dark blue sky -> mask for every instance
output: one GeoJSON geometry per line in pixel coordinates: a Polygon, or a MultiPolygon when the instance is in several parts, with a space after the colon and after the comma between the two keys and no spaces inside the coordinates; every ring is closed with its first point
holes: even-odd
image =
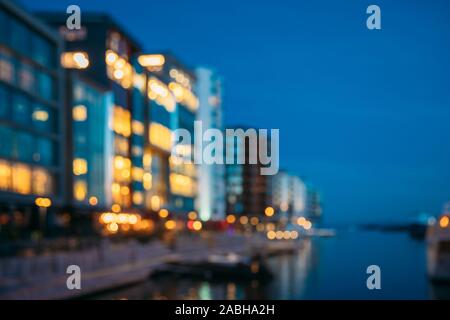
{"type": "Polygon", "coordinates": [[[443,203],[450,198],[450,1],[407,0],[373,1],[354,0],[264,1],[258,0],[196,1],[80,0],[21,0],[25,7],[32,9],[55,9],[64,14],[67,6],[76,3],[84,10],[106,11],[116,18],[149,51],[170,50],[190,66],[205,65],[216,68],[225,78],[226,124],[246,124],[264,128],[279,128],[281,137],[281,162],[284,169],[302,176],[322,190],[327,221],[336,222],[400,220],[417,210],[438,213],[443,203]],[[369,4],[380,5],[382,13],[382,31],[370,31],[365,27],[366,9],[369,4]]]}

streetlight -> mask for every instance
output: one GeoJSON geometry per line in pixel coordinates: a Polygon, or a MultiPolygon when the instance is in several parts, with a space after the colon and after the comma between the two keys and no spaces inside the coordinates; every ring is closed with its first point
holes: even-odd
{"type": "Polygon", "coordinates": [[[273,216],[275,211],[273,207],[267,207],[265,210],[265,214],[268,218],[269,217],[273,216]]]}
{"type": "Polygon", "coordinates": [[[52,205],[52,203],[51,199],[47,198],[43,198],[39,197],[40,198],[36,198],[35,203],[39,208],[39,222],[42,234],[44,233],[46,225],[46,221],[47,209],[48,208],[52,205]]]}

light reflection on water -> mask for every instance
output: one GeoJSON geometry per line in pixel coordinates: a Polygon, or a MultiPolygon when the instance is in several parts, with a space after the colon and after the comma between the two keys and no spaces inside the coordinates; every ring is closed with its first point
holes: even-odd
{"type": "Polygon", "coordinates": [[[266,262],[275,275],[274,279],[265,283],[256,280],[245,282],[221,281],[205,281],[174,277],[167,277],[149,280],[139,285],[104,294],[93,298],[100,299],[224,299],[232,300],[241,299],[423,299],[450,298],[450,286],[446,285],[437,287],[429,284],[426,274],[425,242],[413,240],[405,233],[385,233],[360,231],[352,232],[342,231],[334,238],[320,238],[303,240],[301,249],[295,254],[272,257],[266,262]],[[368,290],[366,286],[366,267],[375,263],[381,267],[381,290],[368,290]]]}

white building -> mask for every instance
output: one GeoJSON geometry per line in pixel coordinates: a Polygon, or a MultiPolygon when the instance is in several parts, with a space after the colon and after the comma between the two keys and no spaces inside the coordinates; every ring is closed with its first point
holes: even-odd
{"type": "Polygon", "coordinates": [[[276,210],[283,214],[288,214],[292,216],[299,216],[304,215],[306,204],[306,187],[302,180],[298,176],[292,175],[284,171],[281,171],[272,178],[272,204],[276,210]]]}
{"type": "Polygon", "coordinates": [[[305,211],[306,205],[307,192],[305,184],[302,179],[297,176],[290,176],[289,182],[290,188],[289,186],[290,194],[289,198],[290,200],[290,207],[291,213],[295,216],[300,216],[304,215],[305,211]]]}
{"type": "MultiPolygon", "coordinates": [[[[197,209],[202,220],[219,220],[225,218],[225,166],[217,164],[211,165],[202,163],[198,168],[198,188],[197,209]]],[[[201,67],[196,70],[197,83],[196,84],[196,91],[199,102],[199,108],[197,114],[197,120],[202,121],[203,130],[214,128],[223,131],[222,106],[222,89],[221,80],[213,70],[201,67]]]]}

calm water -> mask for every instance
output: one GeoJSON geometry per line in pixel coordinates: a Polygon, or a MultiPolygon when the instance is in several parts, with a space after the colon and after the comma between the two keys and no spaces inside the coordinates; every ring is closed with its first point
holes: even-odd
{"type": "Polygon", "coordinates": [[[275,278],[267,283],[255,281],[245,283],[229,282],[215,282],[191,280],[185,278],[167,277],[156,280],[150,280],[139,285],[94,297],[98,299],[423,299],[450,298],[450,286],[433,286],[427,281],[426,270],[425,242],[414,240],[404,233],[387,233],[356,231],[354,232],[340,232],[336,238],[319,238],[305,241],[302,249],[297,254],[274,257],[268,260],[268,265],[275,273],[275,278]],[[373,264],[379,265],[381,269],[381,290],[368,290],[366,286],[366,267],[373,264]]]}

